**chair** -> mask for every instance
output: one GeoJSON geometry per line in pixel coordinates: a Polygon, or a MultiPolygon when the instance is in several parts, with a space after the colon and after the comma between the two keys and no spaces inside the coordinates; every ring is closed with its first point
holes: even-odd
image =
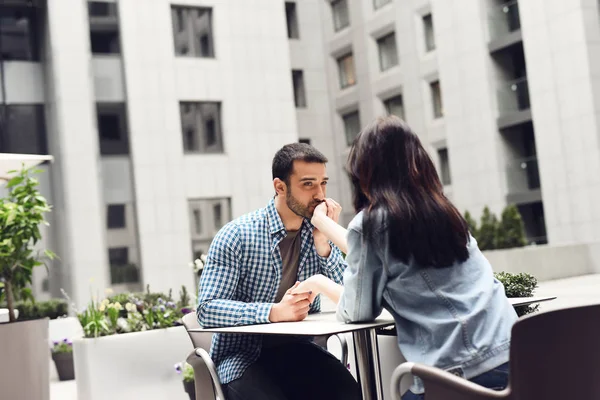
{"type": "Polygon", "coordinates": [[[203,400],[214,399],[225,400],[225,398],[221,384],[219,380],[216,368],[214,363],[210,357],[208,352],[210,348],[213,335],[211,333],[195,332],[190,332],[190,329],[200,328],[195,311],[184,315],[182,320],[194,347],[194,351],[188,356],[186,361],[193,367],[196,397],[197,400],[203,400]]]}
{"type": "Polygon", "coordinates": [[[494,391],[480,386],[440,369],[408,362],[397,367],[392,377],[391,388],[395,400],[401,400],[399,382],[403,375],[410,373],[421,378],[425,386],[426,400],[486,400],[493,399],[516,400],[553,400],[576,399],[587,400],[600,399],[600,304],[564,309],[527,316],[517,321],[513,327],[510,354],[510,375],[508,388],[501,391],[494,391]]]}
{"type": "MultiPolygon", "coordinates": [[[[196,400],[203,400],[214,399],[225,400],[225,398],[215,365],[209,355],[212,338],[212,333],[202,332],[190,332],[190,329],[200,328],[196,313],[192,312],[183,316],[182,321],[186,329],[195,349],[188,357],[186,361],[193,367],[195,384],[196,400]]],[[[345,367],[347,365],[348,353],[347,341],[341,333],[340,335],[335,335],[340,342],[341,348],[341,355],[340,360],[345,367]]]]}

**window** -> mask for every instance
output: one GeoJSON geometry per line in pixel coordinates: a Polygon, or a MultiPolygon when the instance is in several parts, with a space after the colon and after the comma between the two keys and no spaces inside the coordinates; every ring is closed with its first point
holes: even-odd
{"type": "Polygon", "coordinates": [[[303,108],[307,107],[306,97],[304,83],[303,74],[303,70],[292,70],[292,75],[294,95],[294,99],[296,108],[303,108]]]}
{"type": "Polygon", "coordinates": [[[406,119],[405,118],[403,103],[403,99],[402,95],[399,95],[384,101],[384,104],[387,114],[397,116],[402,119],[406,119]]]}
{"type": "Polygon", "coordinates": [[[427,52],[435,50],[436,46],[434,34],[433,22],[431,13],[423,16],[423,23],[425,42],[425,48],[427,52]]]}
{"type": "Polygon", "coordinates": [[[360,119],[358,110],[353,112],[349,113],[342,116],[347,145],[351,146],[354,140],[359,133],[361,128],[360,127],[360,119]]]}
{"type": "Polygon", "coordinates": [[[228,222],[231,220],[231,202],[229,198],[214,198],[212,199],[195,199],[189,200],[190,229],[192,241],[192,251],[194,258],[199,258],[201,254],[205,254],[217,232],[228,222]]]}
{"type": "Polygon", "coordinates": [[[219,202],[213,205],[213,211],[214,225],[215,229],[219,229],[223,226],[223,222],[222,217],[223,217],[222,212],[222,206],[221,202],[219,202]]]}
{"type": "Polygon", "coordinates": [[[116,3],[94,1],[88,3],[88,12],[90,27],[90,38],[91,50],[93,54],[120,54],[120,41],[119,26],[117,16],[117,7],[116,3]]]}
{"type": "Polygon", "coordinates": [[[299,144],[300,143],[311,145],[311,139],[307,138],[300,138],[299,140],[299,144]]]}
{"type": "Polygon", "coordinates": [[[125,247],[118,247],[114,248],[108,248],[111,280],[111,284],[136,283],[140,281],[139,272],[137,266],[129,262],[129,248],[125,247]]]}
{"type": "Polygon", "coordinates": [[[299,33],[297,17],[296,6],[296,2],[286,2],[285,7],[287,26],[288,38],[293,39],[299,39],[299,33]]]}
{"type": "Polygon", "coordinates": [[[0,6],[0,49],[1,55],[0,59],[7,61],[17,60],[22,61],[39,61],[38,28],[38,19],[37,8],[31,7],[12,7],[8,6],[0,6]]]}
{"type": "Polygon", "coordinates": [[[129,148],[125,103],[97,103],[97,123],[100,145],[100,155],[125,155],[129,154],[129,148]]]}
{"type": "Polygon", "coordinates": [[[375,0],[373,1],[374,5],[374,9],[377,9],[387,4],[391,3],[392,0],[375,0]]]}
{"type": "Polygon", "coordinates": [[[214,50],[212,20],[212,9],[201,7],[188,7],[172,6],[171,10],[173,27],[175,54],[181,56],[207,58],[215,58],[214,50]]]}
{"type": "Polygon", "coordinates": [[[449,161],[448,150],[447,148],[441,148],[437,150],[438,154],[440,170],[439,172],[441,181],[443,185],[451,185],[451,178],[449,161]]]}
{"type": "Polygon", "coordinates": [[[91,32],[91,50],[93,54],[120,54],[119,33],[117,32],[91,32]]]}
{"type": "Polygon", "coordinates": [[[125,210],[125,204],[112,204],[108,205],[107,214],[107,225],[108,229],[118,229],[126,227],[125,210]]]}
{"type": "Polygon", "coordinates": [[[0,152],[9,153],[34,154],[47,154],[47,140],[44,110],[44,106],[40,104],[13,104],[4,106],[0,105],[0,152]]]}
{"type": "Polygon", "coordinates": [[[348,54],[343,56],[338,59],[338,66],[340,78],[340,85],[342,89],[356,84],[356,78],[352,52],[348,54]]]}
{"type": "Polygon", "coordinates": [[[90,17],[117,17],[117,4],[105,1],[88,1],[88,12],[90,17]]]}
{"type": "Polygon", "coordinates": [[[433,107],[433,115],[435,119],[443,117],[443,108],[441,94],[441,90],[439,81],[435,81],[430,83],[430,87],[432,99],[433,107]]]}
{"type": "Polygon", "coordinates": [[[193,212],[193,218],[195,231],[197,234],[201,234],[202,232],[201,216],[201,212],[200,209],[194,209],[193,212]]]}
{"type": "Polygon", "coordinates": [[[181,102],[180,109],[183,132],[183,137],[184,151],[187,153],[223,153],[223,144],[221,124],[220,102],[181,102]]]}
{"type": "Polygon", "coordinates": [[[384,71],[398,64],[398,58],[396,44],[395,33],[393,32],[377,40],[378,49],[379,49],[380,66],[380,70],[384,71]]]}
{"type": "Polygon", "coordinates": [[[335,33],[346,27],[349,26],[350,22],[348,6],[347,0],[336,0],[331,2],[332,11],[334,27],[335,33]]]}

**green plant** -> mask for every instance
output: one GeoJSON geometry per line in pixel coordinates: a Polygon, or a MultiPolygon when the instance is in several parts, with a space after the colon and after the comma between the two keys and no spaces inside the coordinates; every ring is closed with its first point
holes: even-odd
{"type": "Polygon", "coordinates": [[[100,310],[99,304],[92,298],[86,309],[79,313],[77,315],[84,332],[84,337],[88,338],[93,337],[94,338],[105,335],[110,334],[110,329],[108,325],[104,311],[100,310]]]}
{"type": "Polygon", "coordinates": [[[191,299],[189,294],[185,285],[182,285],[182,286],[179,293],[180,300],[178,302],[178,306],[181,308],[189,306],[191,303],[191,299]]]}
{"type": "Polygon", "coordinates": [[[53,300],[33,302],[28,300],[26,301],[19,301],[15,302],[15,309],[19,310],[19,320],[28,320],[44,318],[54,319],[68,315],[68,306],[66,301],[58,299],[51,299],[53,300]]]}
{"type": "Polygon", "coordinates": [[[483,211],[482,217],[481,218],[480,227],[478,231],[478,242],[480,250],[491,250],[496,248],[496,242],[498,223],[496,216],[492,213],[491,213],[490,209],[486,206],[483,211]]]}
{"type": "MultiPolygon", "coordinates": [[[[160,293],[153,293],[148,286],[145,293],[123,293],[108,297],[100,301],[92,300],[84,310],[77,314],[84,331],[84,337],[89,338],[117,334],[167,328],[181,324],[181,318],[187,313],[192,311],[188,306],[189,296],[186,290],[182,289],[179,302],[175,303],[171,297],[171,289],[167,295],[160,293]]],[[[67,294],[63,291],[63,295],[70,301],[67,294]]]]}
{"type": "Polygon", "coordinates": [[[526,246],[526,238],[523,220],[516,206],[514,205],[509,205],[503,210],[500,222],[498,226],[497,233],[496,248],[501,249],[520,247],[526,246]]]}
{"type": "MultiPolygon", "coordinates": [[[[494,273],[497,280],[503,284],[506,296],[510,298],[515,297],[529,297],[533,296],[533,293],[537,286],[537,279],[533,276],[531,274],[523,273],[514,274],[505,272],[494,273]]],[[[539,305],[531,306],[515,307],[516,312],[520,316],[538,311],[539,305]]]]}
{"type": "Polygon", "coordinates": [[[466,211],[464,217],[468,227],[470,233],[473,237],[477,238],[479,235],[476,222],[468,211],[466,211]]]}
{"type": "Polygon", "coordinates": [[[184,382],[194,382],[194,374],[193,367],[189,364],[186,362],[184,363],[179,363],[175,364],[175,369],[178,374],[181,374],[184,382]]]}
{"type": "Polygon", "coordinates": [[[72,343],[69,339],[66,338],[61,341],[55,341],[54,340],[52,350],[51,348],[52,353],[72,353],[73,350],[72,343]]]}
{"type": "MultiPolygon", "coordinates": [[[[9,180],[6,186],[8,190],[7,197],[0,199],[0,262],[0,277],[4,284],[5,297],[9,313],[9,322],[15,322],[14,312],[15,294],[31,298],[31,292],[28,287],[31,283],[34,268],[45,264],[45,259],[51,259],[55,257],[54,253],[48,250],[44,250],[45,258],[43,258],[34,248],[41,238],[40,224],[48,225],[44,215],[52,210],[38,189],[39,182],[32,175],[42,171],[23,167],[21,171],[9,180]]],[[[18,171],[10,171],[12,175],[18,171]]]]}

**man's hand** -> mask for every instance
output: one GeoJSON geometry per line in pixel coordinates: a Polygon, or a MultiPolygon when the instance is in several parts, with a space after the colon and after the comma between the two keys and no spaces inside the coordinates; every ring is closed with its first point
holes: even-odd
{"type": "Polygon", "coordinates": [[[292,294],[292,290],[297,289],[300,283],[298,281],[294,286],[288,290],[279,303],[274,304],[271,309],[269,316],[269,322],[286,322],[301,321],[307,317],[309,311],[311,302],[309,299],[311,295],[310,291],[306,292],[297,292],[296,294],[292,294]]]}
{"type": "Polygon", "coordinates": [[[322,274],[316,274],[301,282],[290,289],[287,292],[295,295],[305,293],[309,293],[308,299],[312,305],[313,300],[323,291],[323,281],[329,279],[322,274]]]}
{"type": "MultiPolygon", "coordinates": [[[[339,218],[342,208],[339,204],[330,198],[326,198],[323,202],[316,207],[312,217],[325,215],[333,220],[334,222],[338,223],[339,218]]],[[[321,257],[328,257],[331,251],[328,239],[325,235],[315,228],[313,232],[314,241],[317,252],[321,257]]]]}

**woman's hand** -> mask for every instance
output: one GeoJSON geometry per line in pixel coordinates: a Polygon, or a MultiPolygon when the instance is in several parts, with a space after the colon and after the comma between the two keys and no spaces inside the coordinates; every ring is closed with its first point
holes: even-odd
{"type": "Polygon", "coordinates": [[[312,304],[317,295],[319,295],[323,290],[323,283],[329,279],[322,274],[318,274],[312,276],[296,285],[288,290],[285,294],[290,294],[294,295],[298,294],[309,293],[308,300],[312,304]]]}

